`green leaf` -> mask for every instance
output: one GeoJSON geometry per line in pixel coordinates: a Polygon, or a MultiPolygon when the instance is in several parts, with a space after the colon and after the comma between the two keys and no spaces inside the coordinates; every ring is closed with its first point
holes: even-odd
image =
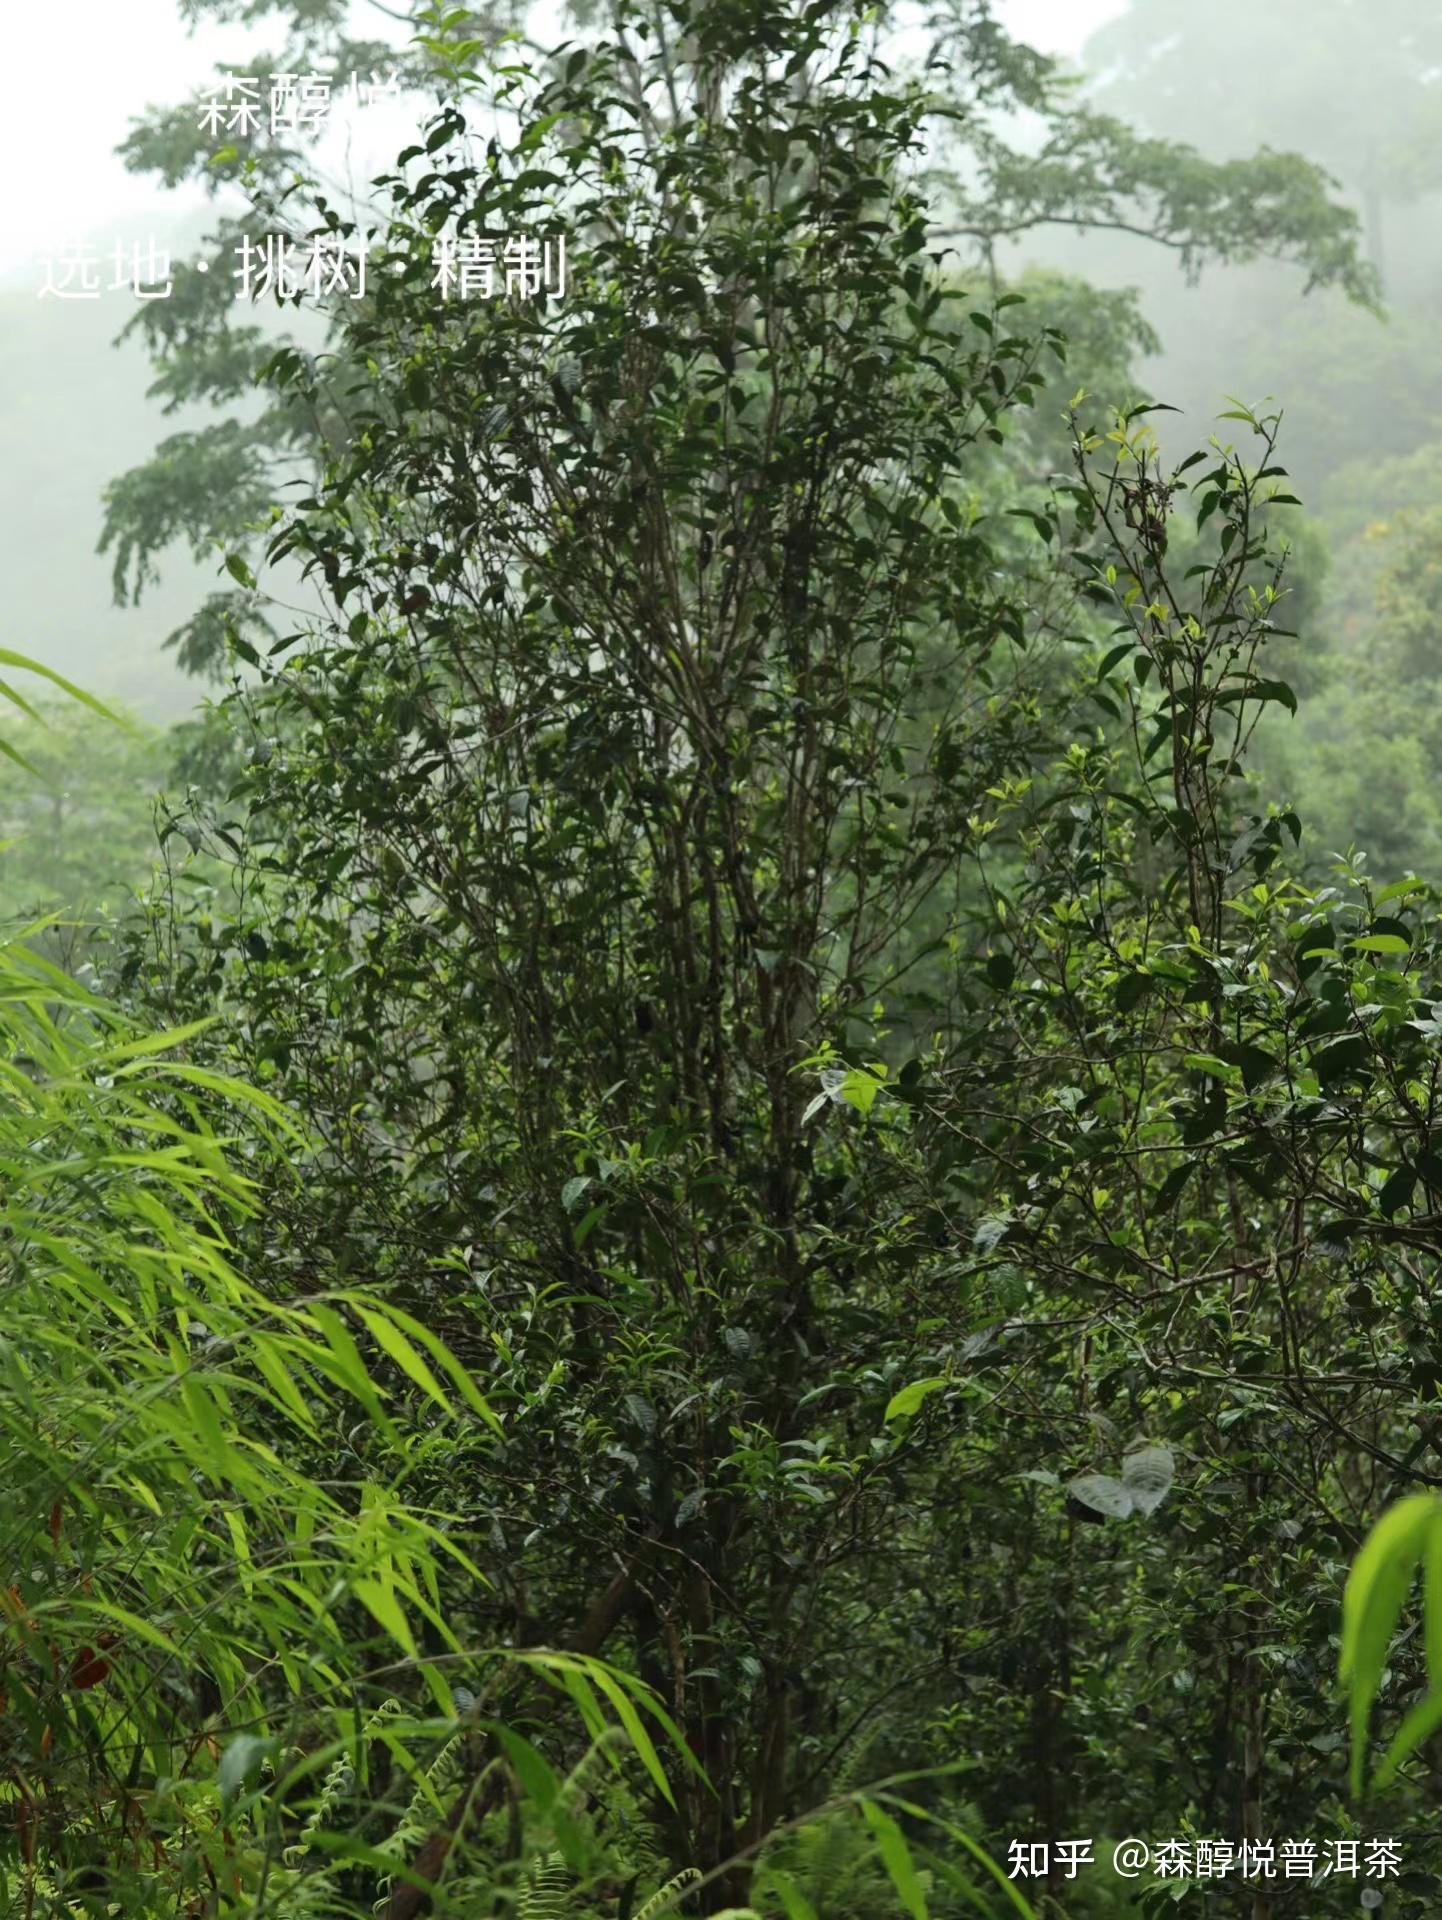
{"type": "Polygon", "coordinates": [[[1414,877],[1410,877],[1392,883],[1381,890],[1375,897],[1375,904],[1380,906],[1390,901],[1413,893],[1426,891],[1426,883],[1414,877]]]}
{"type": "Polygon", "coordinates": [[[1372,1780],[1373,1791],[1380,1791],[1390,1784],[1403,1763],[1442,1726],[1442,1691],[1431,1691],[1408,1712],[1387,1750],[1372,1780]]]}
{"type": "Polygon", "coordinates": [[[1173,1207],[1195,1170],[1195,1162],[1187,1158],[1169,1172],[1156,1191],[1152,1204],[1159,1212],[1173,1207]]]}
{"type": "Polygon", "coordinates": [[[1442,1520],[1431,1529],[1424,1550],[1424,1637],[1428,1683],[1434,1693],[1442,1693],[1442,1520]]]}
{"type": "Polygon", "coordinates": [[[1399,936],[1391,934],[1374,934],[1355,938],[1349,944],[1359,951],[1369,953],[1403,955],[1409,952],[1409,943],[1399,936]]]}
{"type": "Polygon", "coordinates": [[[358,1305],[356,1311],[379,1345],[422,1390],[449,1416],[455,1411],[432,1371],[400,1329],[381,1313],[358,1305]]]}
{"type": "Polygon", "coordinates": [[[387,1318],[417,1347],[424,1348],[436,1365],[449,1376],[464,1402],[498,1435],[502,1430],[501,1422],[487,1400],[477,1387],[469,1371],[437,1334],[393,1303],[387,1300],[382,1309],[387,1318]]]}
{"type": "Polygon", "coordinates": [[[1240,1069],[1212,1055],[1189,1053],[1183,1057],[1183,1066],[1233,1084],[1237,1083],[1241,1077],[1240,1069]]]}
{"type": "Polygon", "coordinates": [[[985,1849],[957,1824],[928,1809],[894,1795],[886,1795],[887,1800],[915,1820],[937,1826],[988,1873],[1008,1902],[1024,1920],[1037,1920],[1034,1910],[1015,1883],[985,1849]]]}
{"type": "Polygon", "coordinates": [[[888,1424],[894,1419],[913,1415],[930,1395],[948,1384],[943,1377],[930,1377],[913,1382],[895,1393],[888,1402],[883,1420],[888,1424]]]}
{"type": "Polygon", "coordinates": [[[1412,1496],[1394,1505],[1374,1526],[1355,1559],[1344,1590],[1339,1675],[1348,1692],[1351,1741],[1351,1781],[1354,1794],[1362,1793],[1368,1723],[1384,1669],[1391,1639],[1430,1532],[1442,1525],[1442,1498],[1426,1493],[1412,1496]]]}
{"type": "Polygon", "coordinates": [[[412,1659],[419,1658],[417,1645],[405,1614],[392,1589],[379,1581],[368,1578],[357,1578],[352,1581],[351,1590],[381,1627],[402,1649],[412,1659]]]}
{"type": "Polygon", "coordinates": [[[1251,1043],[1243,1043],[1238,1050],[1244,1086],[1250,1093],[1271,1077],[1281,1071],[1281,1064],[1271,1053],[1251,1043]]]}
{"type": "Polygon", "coordinates": [[[1129,639],[1110,649],[1098,668],[1097,677],[1099,681],[1104,680],[1112,668],[1133,651],[1136,645],[1134,640],[1129,639]]]}
{"type": "Polygon", "coordinates": [[[244,1733],[233,1736],[223,1752],[217,1772],[222,1808],[230,1810],[243,1791],[259,1776],[260,1768],[266,1759],[273,1757],[277,1744],[276,1740],[244,1733]]]}
{"type": "Polygon", "coordinates": [[[1117,1010],[1124,1013],[1133,1010],[1149,991],[1153,983],[1150,975],[1138,970],[1123,975],[1116,984],[1113,997],[1117,1010]]]}
{"type": "Polygon", "coordinates": [[[1253,702],[1264,704],[1273,702],[1284,705],[1294,716],[1297,711],[1297,699],[1294,691],[1287,683],[1276,680],[1259,680],[1228,688],[1216,696],[1216,705],[1220,707],[1253,702]]]}
{"type": "Polygon", "coordinates": [[[674,1795],[653,1743],[621,1682],[620,1677],[599,1661],[590,1661],[587,1666],[588,1677],[610,1700],[644,1768],[668,1805],[675,1806],[674,1795]]]}
{"type": "Polygon", "coordinates": [[[0,666],[16,668],[36,674],[53,684],[100,716],[121,725],[127,724],[115,711],[54,670],[26,656],[4,647],[0,647],[0,666]]]}
{"type": "Polygon", "coordinates": [[[874,1069],[854,1068],[848,1071],[840,1086],[840,1098],[863,1115],[869,1114],[879,1093],[884,1091],[881,1077],[885,1071],[884,1065],[874,1069]]]}
{"type": "Polygon", "coordinates": [[[929,1912],[923,1888],[904,1836],[896,1820],[872,1799],[862,1797],[859,1802],[863,1815],[877,1842],[878,1851],[901,1904],[912,1920],[929,1920],[929,1912]]]}
{"type": "Polygon", "coordinates": [[[1389,1218],[1410,1202],[1416,1185],[1416,1175],[1413,1168],[1403,1165],[1392,1172],[1382,1186],[1378,1201],[1380,1211],[1389,1218]]]}
{"type": "Polygon", "coordinates": [[[818,1920],[817,1911],[791,1878],[776,1868],[764,1868],[760,1877],[760,1883],[766,1892],[773,1894],[779,1899],[784,1910],[786,1920],[818,1920]]]}
{"type": "Polygon", "coordinates": [[[381,1403],[379,1393],[368,1372],[353,1338],[337,1313],[323,1302],[311,1302],[308,1308],[309,1315],[326,1337],[326,1348],[312,1348],[313,1361],[364,1406],[387,1432],[394,1431],[381,1403]]]}

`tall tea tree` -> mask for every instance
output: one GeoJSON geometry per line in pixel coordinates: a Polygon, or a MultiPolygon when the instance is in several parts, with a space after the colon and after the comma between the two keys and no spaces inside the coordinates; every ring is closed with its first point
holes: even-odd
{"type": "MultiPolygon", "coordinates": [[[[889,1379],[938,1257],[893,1194],[900,1137],[860,1124],[881,1085],[878,997],[905,1007],[908,927],[924,905],[947,940],[959,833],[985,788],[1028,764],[1038,720],[1021,678],[1026,622],[1009,600],[968,499],[969,468],[1033,391],[1040,343],[964,297],[927,252],[926,210],[909,181],[927,101],[873,61],[845,8],[751,4],[673,14],[688,51],[688,90],[673,98],[675,40],[656,45],[638,12],[609,45],[573,52],[555,82],[516,92],[517,137],[475,152],[456,108],[387,186],[395,206],[369,304],[342,341],[371,386],[344,456],[276,532],[272,556],[297,555],[329,595],[333,619],[259,664],[260,685],[228,708],[253,751],[214,840],[234,849],[246,907],[187,957],[193,987],[227,997],[247,1064],[286,1088],[326,1134],[330,1158],[292,1226],[349,1267],[384,1278],[483,1372],[509,1419],[502,1472],[469,1496],[509,1569],[492,1617],[520,1640],[560,1642],[586,1619],[669,1701],[710,1777],[656,1808],[677,1864],[714,1873],[702,1896],[724,1907],[747,1877],[724,1866],[824,1789],[845,1745],[857,1648],[883,1585],[917,1624],[904,1684],[924,1685],[927,1602],[887,1548],[912,1453],[882,1438],[889,1379]],[[565,298],[448,299],[432,272],[436,239],[564,229],[575,271],[565,298]],[[822,1135],[808,1120],[819,1090],[857,1123],[822,1135]],[[855,1054],[817,1051],[840,1028],[855,1054]]],[[[277,355],[271,377],[305,399],[316,376],[298,354],[277,355]]]]}

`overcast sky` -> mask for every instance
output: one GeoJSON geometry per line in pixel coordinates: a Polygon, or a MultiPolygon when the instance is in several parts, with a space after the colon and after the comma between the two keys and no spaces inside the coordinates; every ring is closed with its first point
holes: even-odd
{"type": "MultiPolygon", "coordinates": [[[[16,9],[6,22],[7,62],[0,84],[0,174],[9,184],[0,213],[0,276],[10,283],[41,283],[41,257],[85,235],[136,241],[147,239],[146,222],[157,207],[153,181],[127,173],[113,152],[134,116],[149,105],[171,102],[212,81],[222,60],[239,61],[266,36],[253,29],[208,27],[188,36],[175,0],[70,0],[63,13],[66,45],[81,50],[81,58],[66,60],[63,85],[48,85],[44,77],[55,70],[55,19],[45,8],[16,9]]],[[[1093,29],[1120,10],[1121,0],[998,0],[997,13],[1014,35],[1048,51],[1075,56],[1093,29]]],[[[374,121],[370,131],[385,137],[377,147],[376,172],[394,153],[389,129],[374,121]]],[[[362,8],[372,22],[365,31],[378,33],[379,17],[362,8]]],[[[186,204],[175,195],[176,212],[186,204]]]]}
{"type": "MultiPolygon", "coordinates": [[[[53,64],[53,21],[44,9],[25,9],[6,22],[7,51],[12,56],[0,81],[0,178],[28,184],[25,192],[8,191],[0,218],[0,277],[40,284],[39,258],[84,235],[143,242],[158,201],[153,178],[129,173],[114,153],[134,118],[153,105],[172,104],[198,88],[212,86],[222,62],[242,63],[259,46],[277,43],[260,28],[206,26],[190,34],[181,21],[176,0],[71,0],[65,11],[66,37],[84,56],[67,64],[63,89],[37,82],[53,64]]],[[[204,202],[193,192],[168,196],[176,213],[204,202]]],[[[395,153],[388,145],[371,172],[395,153]]],[[[366,32],[380,38],[379,23],[366,32]]]]}

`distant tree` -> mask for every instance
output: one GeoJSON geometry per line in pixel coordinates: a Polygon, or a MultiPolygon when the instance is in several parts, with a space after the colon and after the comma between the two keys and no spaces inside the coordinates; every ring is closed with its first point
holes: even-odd
{"type": "Polygon", "coordinates": [[[1263,128],[1269,144],[1294,149],[1325,167],[1363,203],[1368,254],[1379,275],[1384,272],[1386,209],[1407,206],[1442,187],[1442,18],[1430,0],[1272,0],[1262,6],[1226,0],[1199,10],[1190,0],[1130,0],[1121,12],[1090,38],[1084,58],[1101,83],[1097,96],[1142,125],[1188,141],[1215,157],[1249,151],[1263,128]]]}

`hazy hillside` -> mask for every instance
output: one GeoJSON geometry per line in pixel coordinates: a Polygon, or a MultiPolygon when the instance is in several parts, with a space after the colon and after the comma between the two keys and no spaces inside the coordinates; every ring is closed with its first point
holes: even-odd
{"type": "Polygon", "coordinates": [[[0,291],[0,545],[9,614],[5,643],[31,654],[101,694],[123,698],[148,719],[179,717],[195,700],[196,686],[178,671],[162,643],[214,580],[181,549],[167,562],[164,581],[137,609],[112,605],[109,558],[94,551],[102,520],[101,493],[107,480],[145,457],[177,422],[166,422],[145,394],[151,375],[137,343],[110,344],[132,310],[126,295],[104,294],[96,301],[42,300],[23,288],[0,291]]]}

